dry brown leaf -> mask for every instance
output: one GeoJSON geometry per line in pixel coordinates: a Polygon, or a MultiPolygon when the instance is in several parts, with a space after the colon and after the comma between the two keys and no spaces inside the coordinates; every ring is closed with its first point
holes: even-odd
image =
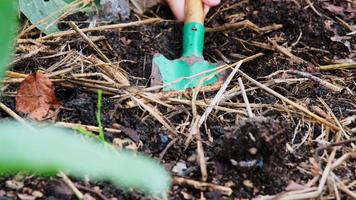
{"type": "Polygon", "coordinates": [[[49,78],[44,73],[38,72],[28,75],[21,83],[19,89],[16,96],[16,110],[26,115],[30,118],[34,120],[40,120],[38,121],[44,120],[50,118],[54,116],[55,112],[59,107],[60,105],[55,96],[54,89],[53,85],[49,78]]]}

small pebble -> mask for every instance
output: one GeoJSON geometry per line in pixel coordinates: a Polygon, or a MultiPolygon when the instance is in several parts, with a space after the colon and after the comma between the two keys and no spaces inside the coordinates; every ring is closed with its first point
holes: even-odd
{"type": "Polygon", "coordinates": [[[259,149],[252,147],[254,148],[250,148],[249,151],[249,153],[252,155],[256,155],[256,154],[258,150],[259,149]]]}
{"type": "Polygon", "coordinates": [[[19,190],[23,188],[24,187],[24,183],[19,181],[11,180],[7,180],[6,183],[6,187],[14,190],[19,190]]]}
{"type": "Polygon", "coordinates": [[[37,198],[42,198],[43,197],[43,193],[39,191],[36,191],[36,190],[32,192],[32,196],[36,197],[37,198]]]}
{"type": "Polygon", "coordinates": [[[197,154],[193,154],[187,158],[187,161],[190,162],[196,162],[197,158],[197,154]]]}
{"type": "Polygon", "coordinates": [[[249,180],[247,179],[243,181],[243,185],[246,187],[251,188],[253,188],[253,183],[249,180]]]}
{"type": "Polygon", "coordinates": [[[34,200],[37,198],[35,197],[30,195],[24,194],[18,194],[17,197],[18,195],[19,199],[24,200],[34,200]]]}
{"type": "Polygon", "coordinates": [[[167,135],[168,134],[159,134],[160,140],[160,142],[164,144],[168,143],[168,139],[169,139],[167,135]]]}
{"type": "Polygon", "coordinates": [[[238,162],[236,160],[232,159],[230,159],[230,163],[234,166],[237,166],[238,164],[238,162]]]}
{"type": "Polygon", "coordinates": [[[180,176],[183,176],[185,171],[187,170],[187,167],[184,161],[181,161],[179,162],[173,167],[172,172],[173,172],[180,176]]]}

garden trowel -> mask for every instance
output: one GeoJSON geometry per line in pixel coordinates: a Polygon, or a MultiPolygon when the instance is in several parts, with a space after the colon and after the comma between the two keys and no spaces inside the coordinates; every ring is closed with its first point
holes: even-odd
{"type": "Polygon", "coordinates": [[[214,74],[217,64],[205,61],[203,57],[204,37],[205,32],[204,23],[204,16],[202,0],[185,0],[185,17],[183,29],[183,50],[182,57],[178,59],[172,60],[167,59],[166,57],[160,54],[156,54],[153,59],[152,64],[151,85],[159,85],[163,83],[163,91],[175,90],[179,91],[194,87],[202,83],[202,86],[206,85],[213,84],[217,81],[220,75],[215,73],[215,76],[214,74]]]}

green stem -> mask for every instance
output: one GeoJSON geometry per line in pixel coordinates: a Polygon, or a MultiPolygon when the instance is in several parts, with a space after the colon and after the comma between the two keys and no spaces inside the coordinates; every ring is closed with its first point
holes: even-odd
{"type": "Polygon", "coordinates": [[[102,102],[102,90],[98,90],[98,96],[97,107],[97,111],[96,115],[99,131],[99,139],[103,142],[105,142],[105,139],[104,132],[101,120],[101,116],[102,102]]]}

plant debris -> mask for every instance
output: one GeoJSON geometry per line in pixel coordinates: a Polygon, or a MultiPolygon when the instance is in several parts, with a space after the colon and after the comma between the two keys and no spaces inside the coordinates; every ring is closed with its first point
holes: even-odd
{"type": "Polygon", "coordinates": [[[60,105],[56,98],[53,85],[51,81],[46,74],[40,72],[36,72],[27,76],[21,83],[16,96],[16,110],[24,114],[28,117],[34,120],[40,121],[54,117],[56,113],[60,106],[60,105]]]}
{"type": "MultiPolygon", "coordinates": [[[[355,180],[356,88],[356,70],[355,3],[346,0],[334,1],[329,0],[283,1],[249,0],[225,0],[218,6],[211,9],[206,18],[206,30],[204,59],[214,62],[222,60],[229,64],[221,66],[221,70],[232,70],[237,62],[241,65],[224,85],[202,87],[182,92],[160,92],[159,87],[149,87],[152,55],[159,52],[171,58],[179,57],[181,52],[181,24],[175,22],[172,14],[165,5],[157,5],[149,9],[139,4],[147,1],[130,0],[132,8],[129,22],[106,25],[98,23],[96,27],[89,27],[89,19],[78,14],[70,16],[63,21],[75,21],[74,31],[68,25],[60,32],[45,36],[40,35],[36,30],[25,31],[17,41],[15,62],[4,83],[2,103],[10,109],[15,110],[14,95],[20,82],[33,70],[45,70],[56,89],[55,94],[63,105],[55,119],[56,125],[79,130],[98,132],[95,116],[98,89],[103,90],[102,120],[107,141],[115,143],[121,148],[144,153],[160,161],[173,175],[174,184],[167,199],[307,199],[316,198],[355,199],[355,180]]],[[[148,199],[139,192],[125,192],[105,182],[81,182],[73,180],[77,189],[100,199],[148,199]]],[[[32,195],[25,187],[42,192],[44,198],[61,198],[47,187],[48,180],[31,177],[24,182],[25,186],[18,191],[4,187],[6,180],[12,180],[11,176],[0,180],[0,194],[7,196],[22,194],[32,195]]],[[[0,120],[12,116],[8,109],[0,112],[0,120]]]]}

